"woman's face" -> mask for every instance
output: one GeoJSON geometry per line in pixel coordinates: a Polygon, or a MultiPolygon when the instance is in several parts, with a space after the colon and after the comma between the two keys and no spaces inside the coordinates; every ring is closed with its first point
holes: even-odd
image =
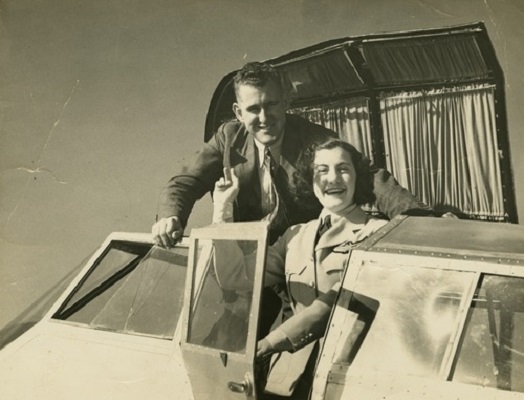
{"type": "Polygon", "coordinates": [[[356,171],[349,153],[341,147],[336,147],[332,149],[328,149],[316,150],[314,158],[313,187],[315,195],[326,209],[334,213],[340,213],[354,204],[354,198],[356,179],[356,171]]]}

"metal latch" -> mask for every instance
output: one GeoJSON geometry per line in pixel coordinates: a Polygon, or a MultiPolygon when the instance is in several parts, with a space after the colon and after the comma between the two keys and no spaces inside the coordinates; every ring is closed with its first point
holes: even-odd
{"type": "Polygon", "coordinates": [[[243,382],[233,382],[231,381],[227,383],[228,388],[231,392],[238,393],[244,393],[248,395],[250,395],[253,389],[253,385],[252,380],[249,373],[246,373],[245,378],[243,382]]]}

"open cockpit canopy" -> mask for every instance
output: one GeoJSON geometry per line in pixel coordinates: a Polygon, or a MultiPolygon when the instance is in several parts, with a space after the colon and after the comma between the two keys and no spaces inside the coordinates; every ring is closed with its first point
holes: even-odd
{"type": "MultiPolygon", "coordinates": [[[[503,73],[483,22],[463,26],[368,35],[332,40],[299,50],[268,61],[281,72],[283,85],[288,89],[291,102],[290,112],[331,128],[365,154],[378,166],[387,168],[401,184],[439,212],[451,211],[468,218],[518,223],[516,209],[506,117],[503,73]]],[[[234,117],[231,107],[234,100],[233,71],[222,79],[214,93],[206,120],[205,141],[209,140],[221,123],[234,117]]]]}

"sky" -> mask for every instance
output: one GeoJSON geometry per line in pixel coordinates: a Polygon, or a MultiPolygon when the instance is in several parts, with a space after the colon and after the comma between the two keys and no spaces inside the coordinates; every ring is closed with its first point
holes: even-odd
{"type": "MultiPolygon", "coordinates": [[[[0,328],[39,303],[114,231],[149,232],[155,217],[161,188],[201,145],[206,114],[212,94],[222,77],[249,61],[265,60],[330,39],[389,31],[429,28],[484,21],[505,75],[508,122],[518,213],[524,219],[524,161],[519,153],[524,147],[522,104],[524,100],[524,79],[522,75],[524,30],[524,3],[520,0],[276,0],[264,1],[220,0],[0,0],[0,301],[0,328]]],[[[210,200],[206,197],[195,208],[187,230],[210,222],[210,200]]]]}

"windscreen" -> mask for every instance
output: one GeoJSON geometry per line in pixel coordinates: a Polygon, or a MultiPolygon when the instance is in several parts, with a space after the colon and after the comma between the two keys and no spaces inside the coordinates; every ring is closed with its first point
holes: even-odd
{"type": "Polygon", "coordinates": [[[513,277],[485,275],[479,288],[475,294],[467,320],[465,332],[458,351],[457,361],[452,380],[481,386],[494,387],[499,389],[524,392],[524,279],[519,277],[513,277]]]}
{"type": "Polygon", "coordinates": [[[406,268],[368,264],[361,267],[349,309],[358,315],[358,321],[349,328],[344,349],[337,362],[350,365],[349,370],[361,375],[366,370],[432,377],[438,376],[446,349],[453,335],[457,330],[461,302],[471,286],[475,273],[410,267],[406,268]]]}
{"type": "Polygon", "coordinates": [[[54,318],[87,325],[91,328],[133,334],[153,336],[169,339],[173,337],[182,307],[186,274],[188,248],[179,247],[169,250],[149,245],[114,241],[107,251],[96,263],[54,316],[54,318]]]}
{"type": "Polygon", "coordinates": [[[194,280],[189,323],[188,343],[231,352],[244,353],[246,348],[254,284],[254,276],[256,265],[257,241],[251,240],[211,240],[199,239],[196,244],[197,251],[193,276],[194,280]]]}

